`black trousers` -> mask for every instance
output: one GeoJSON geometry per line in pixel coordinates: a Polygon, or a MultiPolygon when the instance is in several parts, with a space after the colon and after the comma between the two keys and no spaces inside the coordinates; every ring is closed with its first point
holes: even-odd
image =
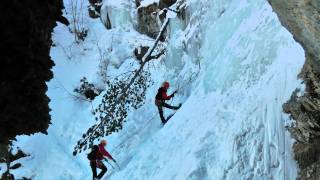
{"type": "Polygon", "coordinates": [[[164,118],[163,111],[163,107],[170,109],[177,110],[180,108],[177,106],[172,106],[164,102],[160,102],[156,104],[158,108],[159,113],[161,121],[163,122],[161,123],[166,123],[166,119],[164,118]]]}
{"type": "Polygon", "coordinates": [[[97,162],[95,161],[91,162],[90,164],[92,171],[93,175],[93,179],[96,178],[97,178],[101,179],[106,172],[107,172],[107,167],[102,163],[104,162],[98,161],[97,162]],[[101,171],[98,176],[97,173],[97,168],[101,169],[101,171]]]}

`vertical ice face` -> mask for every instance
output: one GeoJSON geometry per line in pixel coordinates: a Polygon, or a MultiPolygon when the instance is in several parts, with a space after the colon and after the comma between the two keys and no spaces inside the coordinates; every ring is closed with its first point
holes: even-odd
{"type": "Polygon", "coordinates": [[[103,5],[101,9],[101,16],[103,21],[105,21],[107,20],[107,16],[108,14],[111,23],[111,27],[114,28],[123,28],[128,29],[132,28],[133,22],[131,11],[134,5],[132,2],[121,0],[115,1],[105,0],[104,2],[103,0],[103,5]]]}
{"type": "Polygon", "coordinates": [[[290,34],[281,25],[268,3],[262,0],[221,1],[217,0],[211,1],[187,1],[187,13],[185,22],[175,19],[171,19],[168,53],[165,59],[166,72],[163,77],[172,81],[174,86],[197,69],[197,63],[200,62],[201,68],[200,73],[194,82],[180,90],[188,96],[175,101],[185,100],[183,107],[179,110],[166,126],[156,132],[145,130],[138,135],[145,142],[130,140],[129,145],[123,149],[115,150],[120,157],[130,159],[125,162],[124,169],[111,175],[111,179],[230,179],[294,179],[297,171],[291,152],[291,145],[292,141],[285,129],[285,124],[289,119],[282,111],[282,105],[289,97],[292,91],[300,85],[296,77],[303,63],[304,53],[301,47],[295,42],[290,34]]]}

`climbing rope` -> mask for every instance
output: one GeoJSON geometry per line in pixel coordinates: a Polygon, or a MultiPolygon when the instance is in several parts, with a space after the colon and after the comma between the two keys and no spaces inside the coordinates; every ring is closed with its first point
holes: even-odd
{"type": "Polygon", "coordinates": [[[130,140],[137,135],[144,131],[147,126],[151,123],[151,119],[152,120],[156,117],[157,113],[154,113],[152,117],[146,121],[147,122],[143,125],[142,129],[138,129],[138,130],[131,134],[129,138],[123,141],[114,148],[113,148],[112,152],[117,149],[128,141],[130,140]]]}

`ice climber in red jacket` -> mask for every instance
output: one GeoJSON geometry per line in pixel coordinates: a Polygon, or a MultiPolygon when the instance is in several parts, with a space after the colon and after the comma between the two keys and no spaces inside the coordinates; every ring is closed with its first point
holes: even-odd
{"type": "Polygon", "coordinates": [[[166,103],[165,101],[170,99],[173,98],[176,92],[176,91],[172,93],[172,94],[168,96],[167,94],[167,90],[168,90],[170,85],[167,81],[163,83],[162,88],[161,86],[158,90],[158,92],[155,98],[155,103],[158,108],[159,113],[162,123],[164,124],[168,121],[171,116],[170,115],[168,119],[164,118],[163,111],[163,107],[175,110],[178,110],[181,106],[181,104],[178,105],[180,106],[172,106],[166,103]]]}
{"type": "Polygon", "coordinates": [[[110,155],[110,154],[105,148],[105,147],[107,144],[106,140],[102,140],[99,145],[94,145],[91,152],[88,154],[88,158],[90,161],[90,165],[92,170],[93,176],[93,180],[97,180],[102,178],[105,173],[107,172],[107,168],[102,161],[103,160],[104,160],[106,156],[109,159],[115,162],[114,158],[110,155]],[[97,174],[97,168],[101,169],[101,171],[98,176],[97,174]]]}

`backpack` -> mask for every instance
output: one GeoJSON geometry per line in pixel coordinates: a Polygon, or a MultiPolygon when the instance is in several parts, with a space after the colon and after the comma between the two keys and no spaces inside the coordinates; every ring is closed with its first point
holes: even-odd
{"type": "Polygon", "coordinates": [[[90,160],[90,161],[95,159],[95,157],[93,156],[95,156],[93,152],[92,151],[88,154],[87,155],[88,160],[90,160]]]}
{"type": "Polygon", "coordinates": [[[97,157],[97,152],[99,149],[100,148],[96,145],[95,144],[92,148],[91,152],[88,154],[87,153],[87,157],[90,161],[95,160],[97,159],[96,155],[97,157]]]}
{"type": "Polygon", "coordinates": [[[163,92],[167,92],[166,91],[163,87],[160,87],[158,90],[158,91],[155,98],[157,100],[162,100],[163,99],[162,96],[163,92]]]}

